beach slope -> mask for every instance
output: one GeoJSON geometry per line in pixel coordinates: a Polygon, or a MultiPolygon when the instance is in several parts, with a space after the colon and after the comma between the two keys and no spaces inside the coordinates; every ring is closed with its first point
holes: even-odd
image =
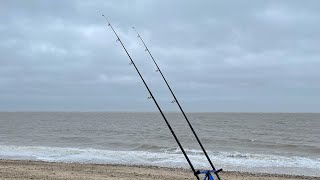
{"type": "MultiPolygon", "coordinates": [[[[109,180],[122,179],[135,179],[152,180],[156,179],[161,180],[171,180],[188,179],[193,180],[195,179],[190,170],[170,168],[154,167],[134,166],[90,164],[66,163],[54,163],[38,161],[12,160],[0,160],[0,179],[6,180],[13,179],[17,180],[32,179],[44,179],[75,180],[92,180],[105,179],[109,180]]],[[[253,180],[293,180],[310,179],[314,180],[320,178],[314,177],[296,176],[284,175],[262,174],[231,172],[222,172],[221,175],[222,179],[229,180],[238,180],[242,179],[253,180]]]]}

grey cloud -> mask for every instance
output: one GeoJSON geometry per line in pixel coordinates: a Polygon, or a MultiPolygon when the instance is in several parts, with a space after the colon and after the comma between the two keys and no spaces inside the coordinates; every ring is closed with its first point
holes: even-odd
{"type": "Polygon", "coordinates": [[[133,67],[128,65],[128,59],[100,14],[105,14],[113,24],[162,105],[167,111],[178,110],[170,102],[171,98],[160,76],[154,72],[155,68],[131,27],[135,26],[141,33],[159,64],[188,111],[319,111],[316,107],[320,105],[319,86],[320,74],[318,70],[320,63],[319,45],[320,17],[320,3],[316,1],[204,1],[200,2],[190,1],[149,1],[145,0],[129,1],[75,1],[12,1],[2,0],[0,6],[0,110],[114,110],[125,111],[129,110],[150,111],[156,110],[151,102],[145,99],[148,95],[133,67]]]}

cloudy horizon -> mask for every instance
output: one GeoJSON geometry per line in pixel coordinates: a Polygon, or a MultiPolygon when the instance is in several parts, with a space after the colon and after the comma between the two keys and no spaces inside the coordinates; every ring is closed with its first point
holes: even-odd
{"type": "Polygon", "coordinates": [[[147,100],[148,94],[136,71],[129,64],[129,60],[113,33],[101,15],[103,14],[109,19],[133,58],[164,111],[179,111],[178,107],[172,103],[172,97],[156,68],[132,28],[136,27],[152,53],[184,109],[190,112],[319,112],[320,102],[320,53],[319,49],[320,39],[320,1],[244,1],[150,1],[144,0],[128,1],[79,1],[75,0],[65,1],[32,1],[0,0],[0,7],[0,111],[158,111],[152,100],[147,100]]]}

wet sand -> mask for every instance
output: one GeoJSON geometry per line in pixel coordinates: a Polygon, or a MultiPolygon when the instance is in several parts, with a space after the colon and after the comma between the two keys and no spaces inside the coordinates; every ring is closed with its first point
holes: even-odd
{"type": "MultiPolygon", "coordinates": [[[[132,179],[155,180],[153,179],[162,180],[194,180],[195,178],[190,170],[158,167],[134,166],[113,165],[97,164],[62,163],[56,163],[37,161],[13,160],[0,160],[0,179],[3,180],[15,179],[16,180],[35,179],[68,180],[100,180],[132,179]]],[[[237,172],[221,172],[220,175],[223,180],[300,180],[302,179],[319,180],[319,177],[314,177],[286,175],[264,174],[237,172]]]]}

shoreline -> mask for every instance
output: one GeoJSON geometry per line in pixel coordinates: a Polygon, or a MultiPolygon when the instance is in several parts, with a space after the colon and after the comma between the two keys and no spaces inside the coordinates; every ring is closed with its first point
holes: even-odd
{"type": "MultiPolygon", "coordinates": [[[[4,180],[15,179],[66,179],[70,180],[81,179],[90,179],[94,180],[101,179],[106,179],[110,180],[119,179],[144,179],[148,180],[155,179],[162,180],[169,179],[167,180],[186,179],[196,179],[190,170],[181,168],[172,168],[152,166],[134,165],[101,164],[68,163],[22,160],[12,160],[0,159],[0,179],[6,179],[4,180]]],[[[257,173],[234,171],[224,171],[218,174],[220,174],[222,180],[236,180],[240,179],[257,180],[295,180],[306,179],[315,180],[320,177],[279,174],[257,173]]]]}

